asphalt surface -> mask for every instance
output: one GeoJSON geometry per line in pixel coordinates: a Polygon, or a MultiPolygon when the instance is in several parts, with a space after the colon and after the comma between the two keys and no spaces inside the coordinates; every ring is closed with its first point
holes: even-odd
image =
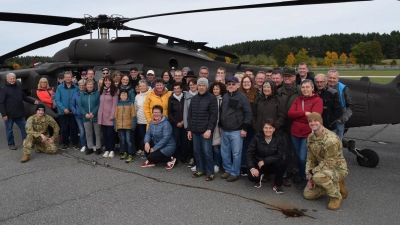
{"type": "Polygon", "coordinates": [[[257,190],[245,176],[233,183],[229,183],[219,178],[221,171],[213,182],[206,182],[203,177],[193,179],[189,168],[183,164],[179,164],[171,170],[165,170],[165,164],[150,168],[140,168],[141,159],[137,156],[134,163],[126,164],[117,157],[112,159],[103,159],[99,156],[93,155],[87,156],[70,148],[67,153],[52,155],[32,152],[31,160],[25,164],[19,163],[22,156],[22,143],[18,127],[13,128],[18,150],[14,151],[9,150],[6,141],[4,123],[0,123],[0,200],[0,224],[184,224],[351,224],[399,224],[398,210],[400,206],[400,178],[398,170],[400,157],[398,149],[400,145],[399,131],[400,125],[379,125],[362,128],[353,128],[344,136],[358,139],[355,146],[361,149],[367,148],[376,150],[380,157],[380,164],[375,168],[367,168],[359,166],[354,155],[343,149],[349,168],[349,176],[345,181],[350,194],[342,203],[341,210],[331,211],[326,208],[330,198],[325,197],[317,200],[309,201],[302,198],[302,192],[293,187],[284,187],[285,194],[277,195],[272,189],[272,182],[265,183],[257,190]],[[286,217],[278,208],[290,209],[294,208],[304,211],[306,216],[298,217],[286,217]],[[95,160],[98,164],[94,167],[90,160],[95,160]],[[107,162],[109,167],[104,166],[107,162]]]}

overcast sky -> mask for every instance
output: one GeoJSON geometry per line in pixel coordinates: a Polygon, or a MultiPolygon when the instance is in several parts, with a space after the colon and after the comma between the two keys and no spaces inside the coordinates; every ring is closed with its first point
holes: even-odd
{"type": "MultiPolygon", "coordinates": [[[[315,36],[336,33],[365,33],[372,32],[389,33],[400,28],[399,18],[400,2],[396,0],[377,0],[369,2],[363,2],[306,6],[296,6],[262,9],[249,9],[218,12],[200,13],[160,17],[134,21],[124,24],[131,27],[200,42],[208,42],[210,47],[219,47],[223,45],[254,40],[274,39],[301,35],[306,36],[315,36]]],[[[117,0],[113,1],[107,0],[82,0],[56,1],[44,0],[40,1],[26,0],[0,0],[0,11],[7,12],[38,14],[82,18],[85,13],[95,17],[100,14],[119,14],[125,17],[133,17],[170,12],[248,4],[266,3],[275,1],[247,0],[160,0],[117,0]]],[[[4,22],[0,21],[0,55],[4,54],[44,38],[82,26],[78,24],[73,24],[67,27],[63,26],[43,25],[28,23],[4,22]]],[[[26,53],[25,55],[38,55],[53,56],[55,52],[69,45],[71,39],[26,53]]],[[[128,36],[134,32],[119,32],[119,36],[128,36]]],[[[77,38],[89,38],[88,34],[77,38]]],[[[111,31],[111,36],[115,37],[115,32],[111,31]]],[[[158,40],[162,43],[167,41],[163,39],[158,40]]],[[[93,37],[97,38],[97,31],[93,37]]]]}

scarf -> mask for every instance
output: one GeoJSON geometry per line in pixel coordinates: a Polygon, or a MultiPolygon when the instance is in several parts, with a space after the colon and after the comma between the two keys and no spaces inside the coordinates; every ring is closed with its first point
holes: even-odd
{"type": "Polygon", "coordinates": [[[296,88],[295,83],[294,81],[292,85],[288,85],[284,83],[283,84],[283,88],[285,88],[285,89],[288,95],[289,94],[290,95],[292,91],[292,90],[296,88]]]}
{"type": "Polygon", "coordinates": [[[189,92],[191,95],[192,96],[196,95],[198,92],[196,91],[197,92],[192,92],[190,89],[189,92]]]}
{"type": "Polygon", "coordinates": [[[182,95],[177,96],[174,92],[173,96],[180,102],[183,96],[183,93],[180,94],[182,95]]]}
{"type": "Polygon", "coordinates": [[[157,120],[153,118],[152,121],[153,124],[155,125],[160,123],[161,121],[162,116],[161,118],[157,120]]]}
{"type": "Polygon", "coordinates": [[[155,94],[160,97],[165,93],[165,88],[161,91],[157,91],[157,89],[153,88],[155,89],[153,89],[155,94]]]}

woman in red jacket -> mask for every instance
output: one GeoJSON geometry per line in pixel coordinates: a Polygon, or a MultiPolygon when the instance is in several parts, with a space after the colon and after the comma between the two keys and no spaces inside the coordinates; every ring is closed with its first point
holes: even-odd
{"type": "Polygon", "coordinates": [[[302,179],[298,186],[298,189],[303,189],[307,182],[306,177],[305,168],[307,153],[306,142],[307,138],[311,132],[311,130],[308,124],[307,118],[310,113],[315,112],[322,114],[323,108],[323,104],[322,99],[317,95],[319,94],[313,92],[314,88],[314,83],[310,80],[306,79],[301,82],[301,89],[302,95],[296,98],[288,112],[288,118],[293,121],[291,128],[291,136],[293,143],[294,149],[297,157],[299,173],[302,179]]]}
{"type": "Polygon", "coordinates": [[[46,78],[41,78],[40,81],[39,79],[38,88],[36,92],[38,99],[47,105],[52,109],[53,109],[53,104],[52,99],[53,89],[51,88],[50,87],[47,79],[46,78]]]}

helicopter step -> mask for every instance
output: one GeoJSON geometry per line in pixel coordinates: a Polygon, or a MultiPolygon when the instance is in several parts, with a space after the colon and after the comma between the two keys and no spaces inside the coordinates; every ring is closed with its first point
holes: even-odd
{"type": "Polygon", "coordinates": [[[368,167],[372,168],[377,166],[379,162],[379,158],[378,154],[374,151],[370,149],[363,149],[361,150],[355,147],[355,141],[351,139],[347,143],[347,147],[349,151],[357,156],[357,161],[359,165],[364,167],[368,167]]]}

